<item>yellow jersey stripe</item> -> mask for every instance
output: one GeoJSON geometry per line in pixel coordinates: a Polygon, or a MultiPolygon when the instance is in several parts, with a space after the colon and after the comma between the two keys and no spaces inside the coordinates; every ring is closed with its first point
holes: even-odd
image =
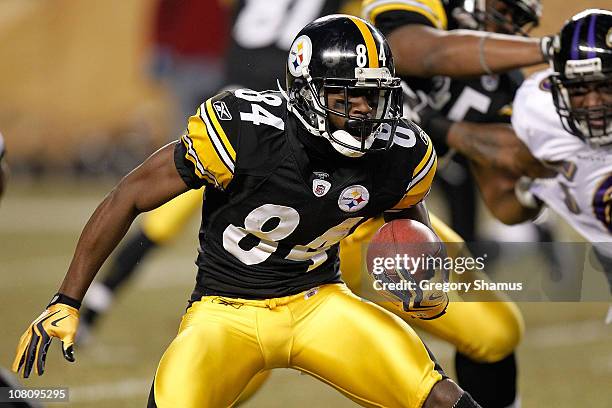
{"type": "Polygon", "coordinates": [[[421,172],[416,175],[410,183],[408,187],[407,191],[410,191],[415,188],[421,183],[429,178],[433,179],[437,165],[437,156],[434,152],[433,154],[431,154],[427,164],[421,172]]]}
{"type": "MultiPolygon", "coordinates": [[[[430,160],[433,150],[433,144],[427,135],[428,141],[427,150],[421,161],[420,161],[413,172],[413,177],[414,179],[417,175],[423,168],[428,162],[430,160]]],[[[419,137],[421,136],[420,134],[419,137]]]]}
{"type": "Polygon", "coordinates": [[[205,179],[218,187],[225,188],[229,183],[233,177],[233,163],[229,166],[227,160],[221,156],[227,154],[223,149],[221,142],[216,135],[212,134],[213,131],[211,123],[206,123],[208,118],[200,106],[195,116],[190,117],[188,124],[188,134],[182,138],[188,150],[187,157],[196,167],[196,175],[201,178],[205,179]]]}
{"type": "Polygon", "coordinates": [[[210,183],[216,186],[219,184],[212,174],[207,171],[203,166],[193,147],[193,141],[187,135],[183,135],[181,139],[184,145],[186,146],[187,152],[185,156],[188,160],[194,164],[195,172],[198,177],[205,180],[210,183]]]}
{"type": "Polygon", "coordinates": [[[440,0],[367,0],[363,2],[362,14],[364,18],[374,22],[377,16],[382,13],[389,11],[402,10],[411,12],[415,12],[422,15],[430,21],[434,27],[445,30],[447,29],[448,23],[446,13],[440,0]]]}
{"type": "MultiPolygon", "coordinates": [[[[231,173],[234,173],[235,167],[235,154],[233,159],[225,145],[222,139],[216,132],[210,116],[205,109],[203,113],[201,109],[200,117],[201,121],[205,124],[207,132],[213,147],[217,155],[223,162],[227,168],[231,173]]],[[[201,108],[205,108],[202,105],[201,108]]]]}
{"type": "Polygon", "coordinates": [[[355,24],[358,28],[364,38],[365,44],[367,50],[369,65],[370,68],[379,68],[378,55],[376,45],[372,33],[368,27],[361,19],[351,16],[350,18],[355,24]]]}
{"type": "Polygon", "coordinates": [[[434,178],[437,166],[437,156],[434,154],[431,161],[431,165],[426,167],[428,170],[422,172],[423,176],[418,180],[413,180],[407,192],[399,203],[395,205],[392,209],[399,210],[412,207],[417,204],[425,198],[429,192],[434,178]]]}
{"type": "Polygon", "coordinates": [[[232,162],[235,163],[236,157],[236,153],[233,147],[229,141],[224,131],[217,118],[213,108],[212,107],[212,103],[210,98],[206,102],[206,108],[208,115],[212,122],[216,131],[216,133],[220,138],[222,142],[225,149],[231,158],[232,162]]]}

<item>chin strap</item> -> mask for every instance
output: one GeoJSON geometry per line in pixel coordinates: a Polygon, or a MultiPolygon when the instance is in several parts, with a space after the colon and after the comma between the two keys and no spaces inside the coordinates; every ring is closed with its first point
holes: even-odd
{"type": "Polygon", "coordinates": [[[350,157],[361,157],[365,153],[359,150],[360,144],[351,134],[344,130],[337,130],[332,133],[332,137],[328,138],[333,148],[337,151],[345,156],[350,157]],[[336,141],[355,147],[353,148],[344,146],[336,141]]]}

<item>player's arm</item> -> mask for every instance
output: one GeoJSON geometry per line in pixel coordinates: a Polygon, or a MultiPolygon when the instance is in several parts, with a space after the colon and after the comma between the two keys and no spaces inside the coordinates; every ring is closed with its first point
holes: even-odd
{"type": "Polygon", "coordinates": [[[501,123],[492,123],[488,124],[465,122],[458,122],[450,124],[446,136],[446,142],[448,146],[454,149],[482,167],[493,167],[507,172],[516,176],[524,175],[533,178],[542,178],[554,176],[554,172],[542,164],[538,159],[533,156],[525,144],[518,138],[510,125],[501,123]]]}
{"type": "Polygon", "coordinates": [[[429,78],[436,75],[444,75],[454,77],[464,77],[503,72],[518,68],[539,64],[548,59],[550,38],[536,39],[471,30],[447,30],[449,20],[441,0],[418,0],[389,2],[384,0],[364,0],[362,12],[363,16],[373,22],[385,34],[393,53],[397,73],[403,75],[429,78]]]}
{"type": "Polygon", "coordinates": [[[431,77],[437,75],[444,75],[454,77],[464,77],[503,72],[523,67],[539,64],[545,62],[545,58],[541,50],[540,39],[467,30],[455,30],[447,31],[436,28],[418,24],[410,24],[395,29],[387,37],[394,56],[396,70],[399,74],[422,77],[431,77]]]}
{"type": "Polygon", "coordinates": [[[64,357],[70,361],[74,361],[72,346],[78,325],[80,301],[101,265],[125,234],[136,216],[140,213],[157,207],[189,189],[179,174],[174,159],[175,143],[171,143],[157,151],[142,164],[125,177],[107,196],[97,208],[87,223],[78,242],[72,261],[58,293],[40,316],[35,319],[20,339],[12,368],[16,373],[23,368],[23,376],[28,377],[33,369],[40,375],[44,373],[45,355],[53,337],[61,338],[64,357]]]}
{"type": "Polygon", "coordinates": [[[471,169],[486,206],[490,210],[494,217],[506,224],[511,225],[516,224],[536,218],[541,210],[542,202],[530,193],[525,182],[526,178],[518,177],[502,170],[480,165],[476,163],[471,163],[471,169]]]}
{"type": "Polygon", "coordinates": [[[78,300],[82,299],[92,279],[104,261],[126,233],[134,219],[139,214],[156,208],[189,189],[177,171],[174,160],[174,153],[176,142],[167,145],[156,152],[142,164],[122,179],[116,187],[111,191],[97,208],[87,223],[78,242],[73,258],[59,292],[65,295],[78,300]]]}
{"type": "MultiPolygon", "coordinates": [[[[402,199],[391,209],[383,214],[386,223],[395,219],[411,219],[424,224],[434,231],[432,227],[424,200],[431,188],[437,165],[437,157],[431,139],[414,124],[408,125],[415,134],[419,134],[416,144],[412,148],[412,155],[418,158],[417,163],[412,172],[412,179],[402,199]]],[[[415,317],[426,320],[438,318],[444,314],[449,302],[448,296],[444,292],[425,293],[417,287],[416,290],[399,290],[391,293],[398,301],[398,307],[415,317]]],[[[431,280],[443,280],[449,277],[442,271],[438,271],[431,280]]],[[[445,249],[443,245],[444,253],[439,256],[446,257],[445,249]]]]}

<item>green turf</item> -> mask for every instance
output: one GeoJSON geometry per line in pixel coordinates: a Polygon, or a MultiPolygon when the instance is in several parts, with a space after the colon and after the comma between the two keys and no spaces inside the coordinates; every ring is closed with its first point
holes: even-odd
{"type": "MultiPolygon", "coordinates": [[[[77,364],[71,364],[63,360],[57,343],[50,347],[45,376],[24,381],[27,386],[68,386],[71,391],[71,407],[141,407],[145,405],[149,387],[159,358],[177,330],[179,319],[193,284],[195,249],[195,232],[198,225],[194,225],[168,248],[156,254],[142,266],[139,276],[123,291],[111,314],[105,319],[91,342],[76,350],[77,364]]],[[[108,183],[74,185],[65,183],[28,184],[15,179],[0,207],[0,298],[2,325],[0,340],[0,366],[10,366],[19,335],[41,311],[61,281],[82,226],[108,188],[108,183]]],[[[602,303],[578,304],[574,303],[521,304],[528,330],[518,352],[520,367],[520,389],[524,407],[609,407],[612,399],[612,326],[604,326],[602,321],[609,305],[602,303]]],[[[251,407],[348,407],[354,404],[329,387],[308,376],[289,370],[276,370],[258,394],[244,406],[251,407]]],[[[425,339],[451,374],[452,348],[426,335],[425,339]]],[[[67,405],[52,403],[53,408],[67,405]]]]}

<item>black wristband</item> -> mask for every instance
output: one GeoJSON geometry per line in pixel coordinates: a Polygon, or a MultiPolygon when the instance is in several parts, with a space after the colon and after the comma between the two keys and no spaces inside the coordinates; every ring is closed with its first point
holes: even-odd
{"type": "Polygon", "coordinates": [[[74,308],[78,310],[81,306],[81,302],[75,299],[60,293],[56,293],[52,298],[50,302],[47,307],[60,303],[65,304],[74,308]]]}

